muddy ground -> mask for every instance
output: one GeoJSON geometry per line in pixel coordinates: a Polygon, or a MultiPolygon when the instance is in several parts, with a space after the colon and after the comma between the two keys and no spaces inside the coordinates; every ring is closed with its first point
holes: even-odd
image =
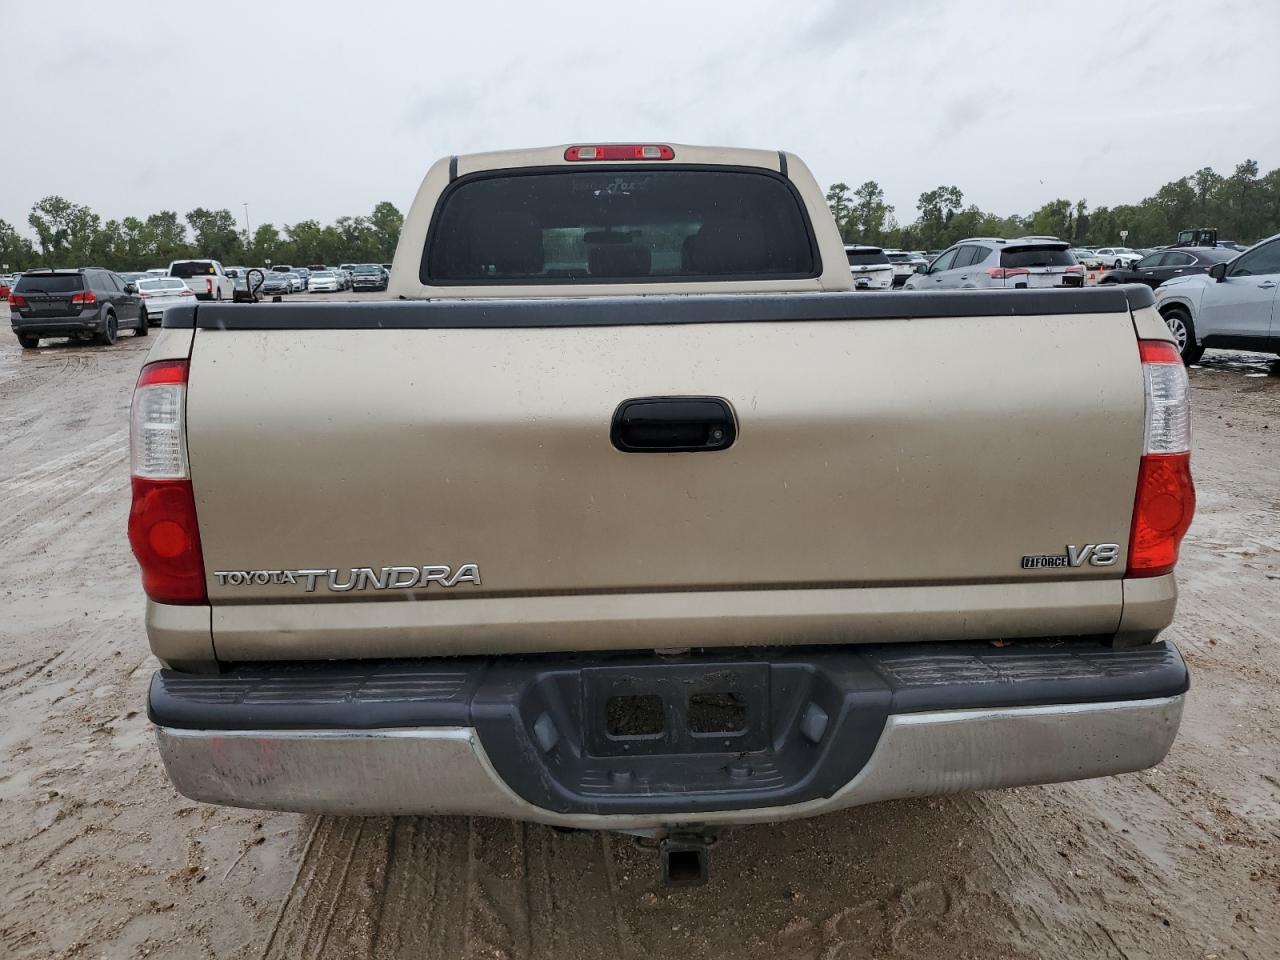
{"type": "Polygon", "coordinates": [[[128,499],[126,412],[137,370],[149,341],[123,337],[114,348],[60,344],[23,354],[3,325],[0,344],[0,957],[329,957],[750,958],[955,957],[1280,958],[1280,365],[1261,355],[1213,353],[1192,373],[1196,410],[1195,466],[1201,507],[1185,548],[1176,638],[1195,672],[1184,725],[1170,758],[1156,770],[1100,781],[869,807],[793,824],[740,829],[714,850],[710,886],[677,892],[658,886],[655,858],[630,840],[479,819],[342,819],[232,811],[193,804],[174,794],[159,765],[145,720],[145,686],[153,665],[143,634],[141,592],[124,536],[128,499]]]}

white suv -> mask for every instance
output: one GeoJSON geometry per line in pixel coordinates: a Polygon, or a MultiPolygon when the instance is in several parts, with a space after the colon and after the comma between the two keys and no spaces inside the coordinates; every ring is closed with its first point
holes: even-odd
{"type": "Polygon", "coordinates": [[[1216,264],[1206,273],[1168,279],[1155,290],[1157,308],[1177,340],[1184,363],[1198,362],[1205,348],[1243,349],[1280,353],[1280,233],[1256,244],[1231,261],[1216,264]]]}
{"type": "Polygon", "coordinates": [[[894,287],[895,270],[884,250],[879,247],[863,245],[846,245],[845,250],[856,290],[890,290],[894,287]]]}
{"type": "Polygon", "coordinates": [[[979,289],[984,288],[1046,288],[1083,285],[1084,272],[1064,241],[1042,238],[1007,240],[995,238],[972,238],[960,242],[940,254],[924,273],[914,273],[905,283],[905,290],[979,289]]]}
{"type": "Polygon", "coordinates": [[[1117,269],[1126,268],[1141,259],[1143,255],[1128,247],[1103,247],[1095,250],[1095,256],[1102,261],[1104,265],[1117,269]]]}

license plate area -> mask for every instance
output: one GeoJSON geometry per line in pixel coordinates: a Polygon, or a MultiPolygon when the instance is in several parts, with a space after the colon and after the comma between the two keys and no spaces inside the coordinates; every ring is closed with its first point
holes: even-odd
{"type": "Polygon", "coordinates": [[[750,752],[767,749],[770,742],[771,716],[770,670],[767,664],[693,664],[587,668],[581,671],[584,744],[589,756],[604,757],[750,752]]]}
{"type": "Polygon", "coordinates": [[[58,316],[68,315],[72,312],[69,298],[38,298],[31,297],[27,299],[33,312],[43,315],[58,316]]]}

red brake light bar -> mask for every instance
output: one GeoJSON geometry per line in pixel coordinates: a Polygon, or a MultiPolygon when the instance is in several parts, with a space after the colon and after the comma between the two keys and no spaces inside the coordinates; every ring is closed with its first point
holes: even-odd
{"type": "Polygon", "coordinates": [[[578,145],[567,147],[563,158],[568,161],[635,161],[674,160],[674,150],[669,145],[645,144],[605,144],[601,145],[578,145]]]}

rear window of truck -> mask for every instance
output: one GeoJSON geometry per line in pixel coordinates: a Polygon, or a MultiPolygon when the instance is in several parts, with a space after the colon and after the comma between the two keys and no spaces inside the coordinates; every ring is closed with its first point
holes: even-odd
{"type": "Polygon", "coordinates": [[[184,279],[200,276],[208,276],[217,274],[212,262],[202,261],[174,262],[170,272],[171,276],[184,279]]]}
{"type": "Polygon", "coordinates": [[[1001,266],[1019,268],[1069,266],[1075,264],[1076,260],[1066,246],[1059,247],[1048,245],[1034,245],[1032,246],[1006,246],[1001,251],[1001,266]]]}
{"type": "Polygon", "coordinates": [[[785,179],[769,173],[723,169],[610,168],[590,170],[573,169],[479,176],[461,181],[446,192],[433,219],[419,274],[423,284],[566,284],[579,283],[811,278],[820,272],[812,232],[798,195],[785,179]]]}
{"type": "Polygon", "coordinates": [[[77,273],[69,274],[47,274],[25,275],[19,278],[14,289],[15,293],[34,292],[53,294],[82,291],[85,287],[85,282],[81,275],[77,273]]]}

